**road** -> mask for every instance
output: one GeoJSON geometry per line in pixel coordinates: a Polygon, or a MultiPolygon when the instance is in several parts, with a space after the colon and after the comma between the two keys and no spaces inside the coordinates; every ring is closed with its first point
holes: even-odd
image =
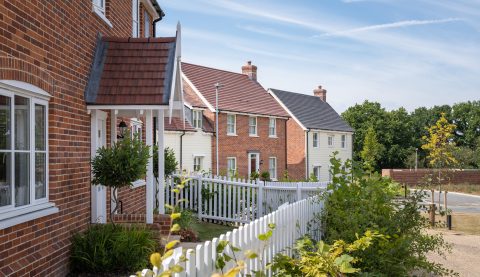
{"type": "MultiPolygon", "coordinates": [[[[452,210],[453,212],[470,213],[480,213],[480,196],[470,195],[461,193],[449,192],[447,194],[447,208],[452,210]]],[[[439,205],[438,204],[439,195],[438,191],[434,191],[435,200],[435,204],[439,205]]],[[[444,192],[442,192],[440,196],[442,208],[444,208],[444,192]]],[[[431,192],[428,192],[428,197],[424,200],[430,202],[431,200],[431,192]]]]}

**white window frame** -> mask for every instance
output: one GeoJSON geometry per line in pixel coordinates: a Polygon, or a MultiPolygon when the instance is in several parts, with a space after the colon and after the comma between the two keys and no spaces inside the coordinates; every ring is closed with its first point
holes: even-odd
{"type": "Polygon", "coordinates": [[[236,157],[227,157],[227,176],[230,177],[234,176],[236,175],[237,167],[237,162],[236,157]],[[229,161],[233,161],[234,169],[230,168],[229,163],[229,161]]]}
{"type": "Polygon", "coordinates": [[[342,134],[341,137],[341,147],[342,149],[346,149],[347,145],[346,135],[344,134],[342,134]]]}
{"type": "Polygon", "coordinates": [[[277,181],[277,158],[275,157],[269,157],[269,170],[270,178],[275,181],[276,179],[277,181]],[[272,160],[274,165],[272,168],[272,160]]]}
{"type": "Polygon", "coordinates": [[[321,176],[321,168],[323,167],[319,166],[313,166],[313,173],[316,177],[319,182],[321,179],[320,180],[321,176]],[[317,171],[317,173],[314,172],[317,171]]]}
{"type": "Polygon", "coordinates": [[[258,136],[258,122],[257,117],[253,116],[250,116],[249,119],[249,136],[254,137],[258,136]],[[253,133],[251,132],[251,128],[252,128],[254,127],[255,132],[253,133]],[[252,119],[254,119],[254,124],[252,124],[252,119]]]}
{"type": "Polygon", "coordinates": [[[18,84],[25,87],[15,87],[11,90],[0,87],[0,95],[6,97],[10,97],[10,130],[11,134],[10,139],[10,149],[0,149],[0,153],[9,153],[11,161],[11,204],[0,207],[0,229],[6,228],[12,226],[44,216],[58,212],[58,208],[55,207],[54,204],[49,202],[49,158],[48,123],[49,107],[48,98],[44,94],[49,95],[44,92],[40,93],[26,90],[26,84],[18,84]],[[29,150],[15,150],[15,96],[23,97],[29,99],[29,150]],[[29,153],[29,204],[15,207],[15,153],[29,153]],[[35,199],[35,153],[41,153],[45,154],[45,198],[35,199]],[[35,104],[44,106],[45,120],[44,125],[45,131],[44,135],[45,143],[45,150],[36,150],[35,131],[35,104]]]}
{"type": "Polygon", "coordinates": [[[318,141],[319,133],[317,132],[313,132],[312,135],[312,144],[313,148],[318,148],[319,146],[319,139],[318,141]]]}
{"type": "Polygon", "coordinates": [[[201,129],[203,126],[203,121],[202,119],[203,115],[202,110],[193,110],[192,113],[192,119],[193,127],[197,129],[201,129]]]}
{"type": "Polygon", "coordinates": [[[276,128],[276,118],[269,118],[269,137],[271,138],[275,138],[277,137],[276,128]],[[273,129],[273,133],[272,131],[273,129]]]}
{"type": "Polygon", "coordinates": [[[92,0],[92,8],[93,12],[103,20],[108,26],[112,28],[113,26],[111,22],[107,19],[106,14],[106,0],[92,0]]]}
{"type": "Polygon", "coordinates": [[[328,146],[330,147],[334,147],[335,142],[334,141],[334,137],[335,139],[334,135],[329,135],[327,140],[328,142],[328,146]]]}
{"type": "Polygon", "coordinates": [[[144,13],[144,35],[146,38],[151,37],[151,30],[152,28],[151,17],[147,10],[145,10],[144,13]]]}
{"type": "Polygon", "coordinates": [[[203,168],[203,158],[205,157],[201,156],[194,156],[193,165],[193,171],[196,172],[200,172],[203,168]],[[198,169],[195,168],[198,167],[198,169]],[[198,160],[198,165],[197,163],[198,160]]]}
{"type": "Polygon", "coordinates": [[[227,135],[234,136],[236,136],[236,115],[234,114],[227,114],[227,135]],[[231,118],[233,117],[233,132],[230,132],[229,124],[231,126],[232,124],[230,123],[229,122],[229,118],[231,118]]]}
{"type": "Polygon", "coordinates": [[[132,37],[134,38],[138,38],[140,34],[140,13],[139,15],[140,10],[139,8],[140,4],[140,0],[132,0],[132,37]]]}

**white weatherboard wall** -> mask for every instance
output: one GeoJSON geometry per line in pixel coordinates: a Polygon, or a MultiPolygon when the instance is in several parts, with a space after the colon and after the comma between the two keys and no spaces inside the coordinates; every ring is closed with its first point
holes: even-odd
{"type": "MultiPolygon", "coordinates": [[[[199,131],[195,132],[186,132],[182,139],[183,143],[182,161],[183,167],[182,169],[188,172],[193,172],[194,156],[202,156],[202,170],[206,172],[210,172],[212,165],[212,134],[199,131]]],[[[183,132],[179,132],[165,131],[165,147],[169,147],[174,150],[176,159],[180,167],[180,138],[183,132]]]]}
{"type": "Polygon", "coordinates": [[[322,182],[329,181],[329,174],[330,160],[332,153],[336,151],[338,152],[337,157],[342,160],[342,163],[348,159],[352,159],[352,133],[344,132],[320,131],[315,131],[313,130],[308,133],[308,137],[309,169],[309,176],[313,171],[314,166],[321,166],[320,177],[318,181],[322,182]],[[313,148],[313,135],[314,131],[318,133],[318,148],[313,148]],[[346,134],[346,147],[344,148],[341,147],[341,136],[346,134]],[[334,145],[329,147],[328,143],[328,136],[334,136],[334,145]]]}

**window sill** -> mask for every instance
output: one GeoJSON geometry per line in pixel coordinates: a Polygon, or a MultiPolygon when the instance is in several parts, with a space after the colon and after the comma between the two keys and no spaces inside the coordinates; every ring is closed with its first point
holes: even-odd
{"type": "Polygon", "coordinates": [[[47,216],[58,212],[60,210],[52,203],[48,202],[46,203],[30,206],[23,208],[17,209],[0,214],[0,230],[26,222],[37,219],[41,217],[47,216]]]}
{"type": "Polygon", "coordinates": [[[111,28],[113,28],[113,26],[111,22],[107,19],[104,13],[105,12],[102,12],[99,8],[94,5],[93,6],[93,12],[99,17],[111,28]]]}
{"type": "Polygon", "coordinates": [[[269,136],[269,138],[278,138],[278,136],[269,136]]]}
{"type": "Polygon", "coordinates": [[[227,133],[227,136],[239,136],[235,133],[227,133]]]}
{"type": "Polygon", "coordinates": [[[138,188],[139,187],[144,186],[146,185],[146,181],[142,179],[140,179],[136,181],[131,183],[133,189],[134,188],[138,188]]]}
{"type": "Polygon", "coordinates": [[[257,135],[249,134],[249,137],[260,137],[257,135]]]}

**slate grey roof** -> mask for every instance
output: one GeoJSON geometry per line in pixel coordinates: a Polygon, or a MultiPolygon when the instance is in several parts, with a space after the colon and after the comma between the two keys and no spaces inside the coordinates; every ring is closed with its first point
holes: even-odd
{"type": "Polygon", "coordinates": [[[275,89],[269,89],[307,129],[313,129],[337,131],[353,132],[354,131],[341,117],[327,102],[322,101],[319,97],[275,89]]]}

